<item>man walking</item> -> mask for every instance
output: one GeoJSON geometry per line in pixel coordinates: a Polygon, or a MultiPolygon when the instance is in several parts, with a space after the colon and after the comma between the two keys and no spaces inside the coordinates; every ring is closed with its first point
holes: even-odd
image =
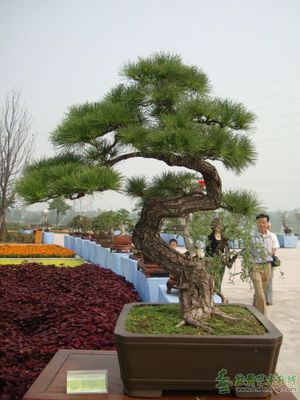
{"type": "Polygon", "coordinates": [[[255,291],[253,305],[266,316],[266,301],[265,294],[271,275],[271,266],[272,256],[278,247],[273,247],[277,245],[273,242],[273,238],[268,228],[269,228],[269,216],[266,214],[260,214],[256,216],[257,231],[252,236],[252,245],[251,252],[255,263],[250,274],[254,287],[255,291]]]}

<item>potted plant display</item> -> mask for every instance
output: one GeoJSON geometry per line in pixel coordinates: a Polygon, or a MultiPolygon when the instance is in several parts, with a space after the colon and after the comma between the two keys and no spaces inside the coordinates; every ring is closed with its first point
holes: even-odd
{"type": "MultiPolygon", "coordinates": [[[[160,321],[163,314],[161,308],[169,315],[173,313],[178,314],[178,309],[174,310],[174,305],[165,305],[133,303],[124,306],[116,325],[115,334],[122,380],[126,394],[136,397],[161,397],[163,390],[195,390],[216,391],[218,387],[218,379],[227,381],[227,394],[233,389],[239,397],[267,397],[272,389],[266,385],[266,379],[274,375],[282,339],[282,335],[271,322],[252,306],[248,305],[238,305],[239,312],[231,327],[231,333],[225,334],[223,330],[217,334],[201,333],[196,329],[192,332],[190,327],[185,331],[177,325],[174,317],[174,326],[171,333],[157,333],[158,323],[151,334],[147,332],[148,320],[160,321]],[[250,333],[241,332],[235,325],[239,324],[238,318],[248,319],[250,333]],[[246,379],[252,376],[252,383],[245,389],[246,379]],[[253,326],[258,323],[258,332],[253,333],[253,326]],[[254,381],[261,378],[261,384],[254,381]],[[130,324],[132,318],[134,324],[130,324]],[[251,317],[246,313],[251,313],[251,317]]],[[[233,309],[236,305],[218,307],[233,309]]]]}
{"type": "Polygon", "coordinates": [[[125,209],[121,209],[117,211],[105,211],[98,214],[92,221],[92,228],[99,242],[103,247],[118,248],[130,249],[132,244],[131,235],[126,235],[126,227],[130,222],[129,212],[125,209]],[[120,234],[115,234],[115,230],[120,229],[120,234]]]}
{"type": "MultiPolygon", "coordinates": [[[[160,329],[159,322],[154,330],[138,330],[141,326],[134,321],[133,326],[128,322],[136,312],[144,325],[149,324],[145,321],[154,319],[156,305],[152,305],[152,315],[148,314],[148,305],[132,304],[125,306],[116,325],[115,333],[121,372],[126,393],[131,396],[142,397],[160,396],[163,390],[216,390],[218,374],[225,370],[232,379],[230,388],[243,398],[245,394],[237,377],[250,375],[257,376],[269,376],[274,374],[282,339],[282,333],[256,309],[248,305],[237,305],[251,313],[253,317],[252,324],[258,321],[263,330],[256,332],[241,333],[238,328],[214,334],[209,319],[228,320],[235,326],[241,318],[247,318],[244,314],[229,316],[225,313],[226,306],[217,306],[213,303],[214,283],[214,266],[205,258],[201,259],[190,254],[182,254],[170,249],[168,245],[160,239],[159,230],[165,209],[170,209],[168,203],[174,202],[174,212],[178,213],[175,205],[178,198],[171,188],[167,196],[158,196],[158,189],[168,183],[155,178],[154,183],[144,183],[144,204],[141,214],[141,219],[134,232],[133,242],[150,258],[160,260],[160,264],[172,277],[176,277],[176,287],[179,292],[180,305],[177,311],[181,318],[172,324],[177,328],[188,326],[199,327],[192,333],[178,330],[171,334],[160,329]],[[147,223],[158,230],[151,237],[151,229],[147,230],[147,223]],[[158,209],[160,203],[162,206],[161,213],[157,213],[158,219],[154,224],[155,213],[158,209]],[[145,243],[138,244],[143,233],[145,237],[145,243]],[[165,259],[162,255],[164,251],[171,256],[165,259]],[[142,219],[144,213],[149,213],[151,217],[142,219]],[[151,248],[148,243],[156,244],[151,248]],[[137,234],[138,229],[143,231],[137,234]],[[154,191],[156,198],[152,197],[154,191]],[[142,360],[147,360],[146,365],[142,360]]],[[[238,214],[230,220],[225,214],[223,223],[227,226],[224,230],[228,235],[237,234],[245,242],[243,275],[247,273],[247,241],[250,237],[247,217],[238,214]]],[[[176,177],[177,191],[181,192],[180,188],[190,195],[185,195],[187,201],[191,198],[193,189],[197,192],[192,174],[184,174],[176,177]],[[187,190],[187,182],[191,184],[187,190]]],[[[266,397],[270,392],[270,388],[265,386],[248,388],[247,397],[266,397]]],[[[134,195],[132,188],[136,186],[136,179],[128,181],[127,189],[129,194],[134,195]]],[[[210,226],[209,220],[214,215],[208,212],[202,220],[207,222],[206,229],[210,226]]],[[[223,217],[219,211],[218,222],[223,217]]],[[[220,208],[225,207],[225,203],[221,202],[220,208]]],[[[139,185],[139,195],[141,195],[141,185],[139,185]]],[[[167,175],[165,179],[170,179],[171,175],[167,175]]],[[[205,229],[197,229],[203,233],[205,229]]],[[[230,264],[229,258],[226,265],[230,264]]]]}
{"type": "MultiPolygon", "coordinates": [[[[223,209],[246,216],[256,211],[258,206],[255,195],[244,191],[223,191],[221,179],[216,166],[216,162],[238,175],[246,168],[254,164],[257,154],[249,133],[256,117],[241,104],[212,96],[210,83],[206,74],[197,67],[185,65],[179,56],[166,53],[160,53],[123,66],[123,74],[127,81],[112,89],[102,101],[71,107],[68,114],[52,134],[52,143],[67,150],[51,159],[40,161],[28,167],[17,185],[17,190],[29,204],[59,196],[75,199],[94,192],[108,190],[120,190],[122,186],[121,173],[115,167],[119,162],[133,158],[155,159],[169,167],[167,171],[149,181],[144,175],[128,179],[125,190],[128,195],[142,198],[142,207],[139,219],[134,229],[132,239],[137,250],[176,278],[180,305],[178,309],[179,321],[176,328],[195,327],[203,330],[204,334],[188,335],[156,333],[148,334],[131,332],[125,327],[127,311],[133,306],[126,307],[119,318],[115,332],[121,375],[126,393],[133,396],[156,396],[166,389],[215,389],[216,379],[220,371],[227,371],[232,381],[236,375],[254,374],[266,376],[275,372],[282,335],[264,316],[250,306],[241,306],[242,310],[250,311],[263,328],[263,332],[254,336],[234,334],[212,336],[209,321],[213,318],[230,321],[236,327],[241,317],[231,315],[213,303],[214,276],[206,260],[177,252],[161,239],[160,232],[165,218],[184,218],[190,214],[223,209]]],[[[250,266],[250,259],[247,255],[246,241],[243,262],[243,272],[250,266]]],[[[263,390],[254,391],[256,396],[265,396],[268,392],[263,390]]],[[[236,385],[230,380],[229,388],[233,389],[236,385]]]]}
{"type": "Polygon", "coordinates": [[[73,236],[81,237],[91,231],[91,219],[85,216],[80,215],[77,215],[70,221],[69,226],[72,230],[73,231],[69,234],[73,236]]]}

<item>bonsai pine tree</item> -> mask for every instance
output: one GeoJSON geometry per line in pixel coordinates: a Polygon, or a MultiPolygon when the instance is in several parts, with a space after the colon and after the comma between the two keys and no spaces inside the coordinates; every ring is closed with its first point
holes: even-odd
{"type": "Polygon", "coordinates": [[[159,236],[163,219],[183,217],[195,212],[223,208],[245,214],[256,208],[256,201],[252,193],[234,192],[223,193],[221,180],[215,165],[216,161],[224,165],[226,169],[238,174],[255,162],[256,154],[254,146],[248,134],[256,117],[241,104],[212,96],[208,76],[197,67],[185,65],[179,56],[165,53],[160,53],[125,65],[122,70],[125,81],[111,90],[102,101],[73,106],[51,136],[51,140],[60,153],[54,158],[40,160],[27,167],[17,186],[18,191],[28,203],[41,202],[61,196],[72,200],[99,191],[121,189],[122,177],[114,168],[119,162],[134,157],[155,159],[163,162],[170,167],[177,167],[175,172],[170,171],[148,182],[145,176],[133,178],[125,186],[128,194],[141,197],[143,202],[140,218],[134,229],[133,240],[135,246],[154,262],[161,265],[178,280],[182,323],[205,327],[202,319],[221,313],[215,306],[212,300],[214,282],[205,262],[178,253],[170,248],[159,236]]]}

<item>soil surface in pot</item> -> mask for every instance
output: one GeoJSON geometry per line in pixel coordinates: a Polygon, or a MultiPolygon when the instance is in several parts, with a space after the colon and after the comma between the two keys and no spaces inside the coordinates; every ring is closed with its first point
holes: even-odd
{"type": "MultiPolygon", "coordinates": [[[[191,326],[175,327],[180,321],[179,309],[178,305],[171,304],[165,305],[149,305],[135,306],[130,311],[126,323],[126,330],[133,333],[148,334],[168,334],[191,335],[207,335],[207,333],[200,328],[191,326]]],[[[262,335],[266,333],[266,329],[253,315],[249,310],[241,306],[235,305],[219,306],[224,313],[236,318],[235,320],[229,320],[218,316],[214,316],[208,319],[202,321],[213,330],[209,335],[262,335]]]]}

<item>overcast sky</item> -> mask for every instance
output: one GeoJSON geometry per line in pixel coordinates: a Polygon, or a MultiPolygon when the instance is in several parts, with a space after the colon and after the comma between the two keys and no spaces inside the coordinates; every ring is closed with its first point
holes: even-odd
{"type": "MultiPolygon", "coordinates": [[[[239,177],[220,169],[224,189],[245,188],[256,192],[263,203],[269,210],[290,210],[300,207],[300,17],[300,0],[72,0],[0,0],[0,52],[1,62],[0,85],[0,100],[3,105],[4,96],[14,88],[22,90],[22,98],[33,121],[31,131],[36,137],[36,158],[55,154],[48,139],[50,133],[62,119],[69,106],[87,101],[99,100],[112,87],[120,82],[119,69],[126,62],[135,60],[140,56],[148,56],[157,51],[168,51],[181,55],[184,63],[197,65],[209,76],[215,95],[243,102],[247,108],[256,113],[257,120],[252,134],[260,157],[256,164],[239,177]]],[[[108,193],[76,202],[77,209],[117,209],[122,207],[131,208],[132,201],[120,195],[108,193]]],[[[165,167],[161,162],[129,160],[120,165],[124,174],[131,176],[137,172],[151,175],[161,172],[165,167]]]]}

